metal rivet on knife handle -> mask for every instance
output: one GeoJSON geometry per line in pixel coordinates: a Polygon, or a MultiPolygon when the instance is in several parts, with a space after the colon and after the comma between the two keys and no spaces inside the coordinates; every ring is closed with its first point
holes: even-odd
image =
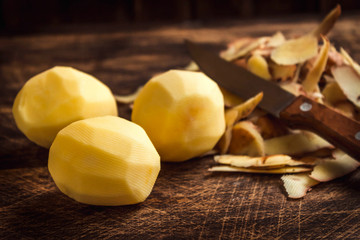
{"type": "Polygon", "coordinates": [[[355,139],[360,141],[360,131],[355,134],[355,139]]]}
{"type": "Polygon", "coordinates": [[[312,109],[312,105],[309,103],[305,102],[300,105],[300,110],[304,112],[310,111],[312,109]]]}

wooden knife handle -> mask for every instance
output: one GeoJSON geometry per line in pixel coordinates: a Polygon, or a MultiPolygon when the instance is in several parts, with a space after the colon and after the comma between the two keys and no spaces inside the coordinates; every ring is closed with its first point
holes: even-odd
{"type": "Polygon", "coordinates": [[[329,142],[357,160],[360,161],[360,123],[349,118],[334,110],[329,108],[306,97],[301,95],[294,100],[287,108],[280,113],[280,119],[284,120],[291,128],[306,130],[312,131],[325,139],[329,142]]]}

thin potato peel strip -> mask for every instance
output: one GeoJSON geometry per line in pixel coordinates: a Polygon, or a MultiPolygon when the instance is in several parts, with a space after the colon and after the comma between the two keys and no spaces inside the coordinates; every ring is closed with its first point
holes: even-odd
{"type": "Polygon", "coordinates": [[[259,45],[255,44],[253,46],[249,47],[254,41],[254,39],[250,38],[241,38],[237,40],[228,45],[228,48],[220,53],[220,57],[228,61],[232,61],[236,59],[238,57],[235,55],[240,53],[238,52],[243,52],[239,54],[241,55],[244,54],[244,55],[251,51],[252,49],[257,47],[259,45]]]}
{"type": "Polygon", "coordinates": [[[298,174],[288,175],[284,175],[280,178],[283,182],[284,187],[287,193],[289,198],[297,199],[300,198],[304,197],[311,188],[312,187],[318,184],[319,182],[309,177],[309,174],[305,173],[302,173],[298,174]]]}
{"type": "Polygon", "coordinates": [[[114,95],[115,99],[118,103],[128,104],[133,103],[143,87],[144,86],[140,86],[134,93],[127,95],[114,95]]]}
{"type": "Polygon", "coordinates": [[[268,168],[281,168],[287,166],[301,166],[308,165],[308,163],[292,159],[289,155],[284,155],[278,154],[280,155],[275,155],[263,157],[252,157],[245,155],[219,155],[214,157],[214,160],[218,163],[223,164],[227,164],[236,167],[242,167],[249,168],[247,167],[268,168]]]}
{"type": "Polygon", "coordinates": [[[360,75],[360,65],[354,61],[350,55],[342,48],[340,48],[340,51],[342,55],[348,64],[355,70],[358,75],[360,75]]]}
{"type": "Polygon", "coordinates": [[[336,67],[332,69],[332,73],[336,81],[341,89],[348,99],[349,100],[358,107],[360,107],[360,75],[357,74],[354,69],[349,66],[343,66],[339,67],[336,67]]]}
{"type": "Polygon", "coordinates": [[[238,113],[236,120],[237,121],[246,117],[250,115],[263,98],[263,92],[260,92],[255,96],[249,99],[243,103],[232,108],[232,109],[237,111],[238,113]]]}
{"type": "Polygon", "coordinates": [[[251,43],[247,46],[243,48],[238,51],[230,58],[226,59],[229,61],[234,60],[238,58],[242,57],[248,54],[248,53],[256,48],[261,45],[265,43],[270,38],[266,37],[260,37],[251,43]]]}
{"type": "Polygon", "coordinates": [[[357,169],[360,165],[360,163],[343,152],[339,150],[338,150],[333,153],[333,159],[327,159],[323,160],[317,164],[314,168],[314,169],[310,175],[311,178],[316,180],[320,182],[326,182],[343,176],[357,169]]]}
{"type": "Polygon", "coordinates": [[[207,170],[214,172],[235,172],[252,173],[271,174],[279,174],[292,173],[309,172],[313,169],[312,168],[300,167],[287,167],[272,169],[268,169],[250,168],[246,168],[227,166],[215,166],[207,170]]]}
{"type": "Polygon", "coordinates": [[[330,44],[328,39],[324,37],[322,37],[324,43],[316,60],[313,67],[307,75],[305,79],[302,84],[305,91],[308,93],[316,91],[318,88],[318,84],[320,80],[322,74],[325,68],[327,61],[330,44]]]}
{"type": "Polygon", "coordinates": [[[225,115],[226,129],[223,135],[220,139],[216,146],[216,150],[217,149],[223,154],[227,152],[229,148],[232,136],[232,130],[235,123],[241,119],[247,117],[256,107],[261,100],[262,100],[263,94],[261,91],[260,93],[255,96],[254,97],[249,99],[245,102],[225,111],[225,115]]]}
{"type": "Polygon", "coordinates": [[[332,29],[340,15],[341,15],[341,9],[340,5],[337,5],[323,20],[310,34],[320,39],[321,35],[325,35],[332,29]]]}

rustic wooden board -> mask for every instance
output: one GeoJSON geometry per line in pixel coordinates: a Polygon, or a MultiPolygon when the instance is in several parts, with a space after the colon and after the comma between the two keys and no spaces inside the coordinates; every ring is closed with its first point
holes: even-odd
{"type": "MultiPolygon", "coordinates": [[[[190,61],[183,44],[184,37],[202,42],[215,50],[223,48],[227,42],[241,36],[254,36],[269,35],[280,29],[287,35],[301,34],[315,27],[316,20],[296,21],[289,23],[272,21],[242,22],[226,22],[192,26],[138,27],[98,33],[60,33],[0,38],[0,192],[0,239],[79,239],[243,239],[313,239],[317,238],[334,239],[358,239],[360,235],[360,171],[331,182],[317,186],[302,200],[287,200],[279,176],[230,173],[211,173],[206,170],[215,164],[211,157],[198,158],[182,163],[163,163],[161,172],[150,197],[142,204],[120,207],[99,207],[80,204],[59,193],[47,170],[47,157],[48,151],[28,141],[16,128],[11,112],[12,103],[16,94],[28,78],[55,65],[69,65],[94,75],[107,84],[117,95],[130,93],[156,73],[185,66],[190,61]]],[[[333,42],[346,48],[356,60],[360,62],[360,32],[358,25],[360,17],[342,18],[330,36],[333,42]]],[[[126,105],[119,105],[120,116],[130,119],[130,109],[126,105]]]]}

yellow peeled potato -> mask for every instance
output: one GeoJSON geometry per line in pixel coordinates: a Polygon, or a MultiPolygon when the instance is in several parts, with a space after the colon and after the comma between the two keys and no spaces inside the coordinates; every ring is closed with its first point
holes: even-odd
{"type": "Polygon", "coordinates": [[[94,77],[90,75],[70,67],[61,67],[57,66],[41,73],[28,80],[17,95],[14,102],[13,109],[13,113],[17,126],[30,140],[43,147],[49,148],[56,135],[62,128],[75,121],[98,116],[111,115],[117,116],[117,109],[116,102],[110,89],[105,85],[94,77]]]}
{"type": "Polygon", "coordinates": [[[67,126],[58,133],[50,149],[49,156],[48,167],[51,175],[55,183],[63,193],[79,202],[88,204],[109,206],[135,204],[142,202],[146,199],[151,192],[160,170],[160,157],[144,130],[139,126],[127,120],[118,117],[110,116],[103,116],[77,121],[67,126]]]}
{"type": "Polygon", "coordinates": [[[212,149],[225,131],[224,104],[223,96],[217,84],[202,73],[179,70],[171,70],[154,77],[148,81],[135,100],[132,115],[132,121],[143,127],[161,156],[162,161],[184,161],[202,154],[212,149]]]}

